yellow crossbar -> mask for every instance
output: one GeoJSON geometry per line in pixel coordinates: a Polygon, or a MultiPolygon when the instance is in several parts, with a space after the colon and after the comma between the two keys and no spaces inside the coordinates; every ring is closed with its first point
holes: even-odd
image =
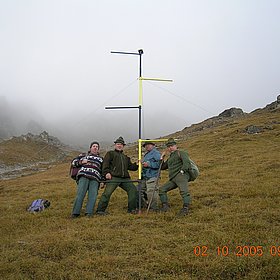
{"type": "Polygon", "coordinates": [[[169,140],[167,139],[140,139],[137,141],[144,142],[161,142],[169,140]]]}
{"type": "Polygon", "coordinates": [[[149,78],[139,77],[139,80],[144,80],[157,81],[172,82],[174,81],[171,79],[167,79],[153,78],[149,78]]]}

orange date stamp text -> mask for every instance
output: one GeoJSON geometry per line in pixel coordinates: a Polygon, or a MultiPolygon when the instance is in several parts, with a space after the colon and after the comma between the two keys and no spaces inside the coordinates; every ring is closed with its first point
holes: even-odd
{"type": "Polygon", "coordinates": [[[219,256],[226,257],[230,255],[233,255],[237,257],[261,257],[265,254],[267,254],[273,257],[280,257],[280,246],[273,245],[271,246],[266,247],[259,245],[237,245],[233,247],[228,246],[226,245],[218,246],[214,249],[209,248],[207,245],[198,245],[193,248],[193,252],[195,256],[200,257],[207,257],[211,255],[215,255],[219,256]]]}

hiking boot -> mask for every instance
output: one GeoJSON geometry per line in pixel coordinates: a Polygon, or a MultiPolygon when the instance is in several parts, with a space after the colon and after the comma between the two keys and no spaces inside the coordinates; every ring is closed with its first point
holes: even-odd
{"type": "Polygon", "coordinates": [[[134,210],[127,211],[127,213],[135,215],[136,214],[138,214],[138,210],[134,209],[134,210]]]}
{"type": "Polygon", "coordinates": [[[158,210],[161,212],[167,212],[170,208],[168,204],[169,203],[162,203],[162,207],[158,210]]]}
{"type": "Polygon", "coordinates": [[[96,214],[100,216],[104,216],[109,215],[109,213],[104,211],[96,211],[96,214]]]}
{"type": "Polygon", "coordinates": [[[189,209],[188,205],[184,205],[182,209],[181,209],[177,215],[178,216],[184,216],[188,215],[189,211],[189,209]]]}
{"type": "Polygon", "coordinates": [[[77,218],[81,215],[79,214],[72,214],[70,218],[73,219],[77,218]]]}
{"type": "Polygon", "coordinates": [[[93,217],[93,214],[91,213],[85,213],[85,215],[88,219],[89,218],[93,217]]]}

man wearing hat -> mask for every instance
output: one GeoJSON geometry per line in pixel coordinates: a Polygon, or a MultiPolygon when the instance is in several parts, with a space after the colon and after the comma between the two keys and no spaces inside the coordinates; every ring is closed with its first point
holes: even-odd
{"type": "Polygon", "coordinates": [[[131,179],[128,170],[134,171],[138,170],[138,166],[136,163],[132,163],[129,157],[123,153],[124,146],[126,145],[124,140],[121,136],[114,141],[115,145],[115,149],[107,152],[104,158],[103,166],[102,170],[102,174],[107,180],[105,189],[99,201],[96,213],[100,215],[104,215],[108,214],[105,211],[109,203],[110,198],[112,194],[118,186],[127,192],[128,198],[128,213],[136,213],[137,190],[135,186],[131,181],[131,179]]]}
{"type": "MultiPolygon", "coordinates": [[[[162,187],[159,188],[159,193],[160,199],[162,203],[162,207],[160,210],[164,212],[168,211],[169,207],[168,202],[167,192],[174,189],[179,188],[180,194],[183,200],[183,207],[178,214],[183,216],[188,214],[189,206],[191,199],[188,190],[189,173],[188,172],[191,166],[190,159],[187,152],[178,150],[175,140],[173,138],[169,138],[166,144],[167,150],[171,153],[167,161],[163,162],[162,169],[168,169],[169,173],[169,181],[165,183],[162,187]]],[[[163,153],[162,158],[164,157],[165,153],[163,153]]]]}
{"type": "Polygon", "coordinates": [[[147,139],[148,140],[144,142],[143,147],[145,148],[146,152],[143,158],[142,163],[143,168],[142,173],[143,185],[142,189],[144,194],[144,199],[146,194],[147,199],[146,203],[151,203],[149,208],[153,211],[157,211],[158,209],[158,201],[159,199],[157,185],[157,178],[159,174],[160,160],[161,155],[160,155],[159,151],[155,148],[155,144],[147,139]]]}
{"type": "Polygon", "coordinates": [[[76,178],[77,184],[77,193],[72,212],[72,218],[76,218],[80,216],[80,213],[82,206],[86,193],[88,193],[88,198],[85,215],[92,216],[94,207],[96,202],[98,191],[101,178],[101,171],[102,167],[103,159],[99,154],[99,143],[95,141],[90,144],[90,151],[87,153],[81,154],[76,158],[72,162],[72,166],[79,168],[76,178]]]}

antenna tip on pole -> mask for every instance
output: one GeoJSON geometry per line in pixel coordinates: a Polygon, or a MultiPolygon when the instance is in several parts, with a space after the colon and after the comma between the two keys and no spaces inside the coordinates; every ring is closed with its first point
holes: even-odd
{"type": "Polygon", "coordinates": [[[144,49],[139,49],[138,52],[141,56],[144,52],[143,51],[143,50],[144,49]]]}

